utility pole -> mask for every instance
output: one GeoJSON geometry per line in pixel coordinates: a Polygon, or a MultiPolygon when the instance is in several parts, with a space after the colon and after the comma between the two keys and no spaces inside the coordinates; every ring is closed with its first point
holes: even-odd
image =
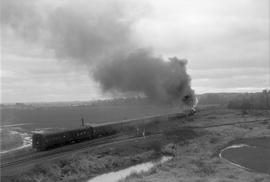
{"type": "Polygon", "coordinates": [[[83,116],[81,119],[82,124],[81,122],[83,128],[85,125],[83,116]]]}

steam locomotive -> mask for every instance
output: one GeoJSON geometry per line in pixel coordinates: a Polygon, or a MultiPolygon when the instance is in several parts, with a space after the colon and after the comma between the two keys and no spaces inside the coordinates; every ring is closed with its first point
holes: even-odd
{"type": "Polygon", "coordinates": [[[39,151],[43,151],[53,147],[64,145],[66,144],[79,142],[84,140],[88,140],[101,137],[112,135],[116,133],[116,130],[111,127],[112,126],[106,125],[101,125],[103,126],[98,126],[92,127],[94,126],[89,126],[82,128],[71,130],[54,133],[34,133],[32,136],[32,147],[37,150],[39,151]]]}
{"type": "MultiPolygon", "coordinates": [[[[153,121],[159,118],[159,119],[166,118],[168,119],[173,118],[177,118],[185,116],[190,116],[196,113],[196,110],[197,109],[193,108],[184,113],[177,113],[169,115],[152,116],[147,118],[143,118],[131,120],[129,120],[125,122],[120,122],[116,123],[97,126],[86,126],[78,129],[70,130],[54,133],[34,133],[32,136],[32,147],[38,151],[42,151],[55,147],[68,144],[75,143],[85,140],[89,140],[101,137],[112,135],[116,133],[121,127],[122,131],[124,125],[129,126],[134,125],[133,129],[135,125],[145,124],[149,122],[153,121]]],[[[128,129],[128,127],[125,128],[128,129]]]]}

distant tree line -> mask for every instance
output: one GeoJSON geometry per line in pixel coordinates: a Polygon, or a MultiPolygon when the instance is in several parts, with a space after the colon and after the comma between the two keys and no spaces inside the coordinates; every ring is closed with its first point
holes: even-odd
{"type": "Polygon", "coordinates": [[[230,101],[240,97],[244,94],[242,93],[208,93],[200,95],[197,96],[199,100],[199,104],[202,105],[227,105],[229,102],[230,101]]]}
{"type": "Polygon", "coordinates": [[[228,106],[228,108],[233,109],[251,110],[254,109],[270,109],[270,90],[269,90],[266,89],[261,92],[255,93],[247,93],[240,96],[239,98],[235,98],[229,101],[228,106]]]}

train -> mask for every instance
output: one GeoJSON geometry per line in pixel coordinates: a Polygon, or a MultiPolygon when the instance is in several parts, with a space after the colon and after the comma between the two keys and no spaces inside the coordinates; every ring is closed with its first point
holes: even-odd
{"type": "Polygon", "coordinates": [[[130,133],[129,129],[131,128],[136,130],[141,127],[150,122],[156,121],[160,119],[161,120],[165,120],[176,119],[187,116],[190,116],[196,113],[196,109],[192,107],[192,109],[182,113],[174,113],[165,115],[161,115],[153,116],[142,118],[127,120],[114,123],[108,123],[103,125],[95,126],[86,126],[76,129],[52,133],[34,133],[32,136],[32,148],[38,151],[44,151],[54,147],[80,142],[86,140],[90,140],[115,134],[120,130],[122,131],[126,129],[130,133]]]}
{"type": "Polygon", "coordinates": [[[198,111],[194,108],[190,109],[188,112],[188,116],[192,116],[193,115],[198,111]]]}
{"type": "Polygon", "coordinates": [[[106,136],[112,135],[116,133],[116,130],[111,127],[112,126],[106,125],[102,125],[100,126],[94,126],[96,127],[90,126],[84,126],[86,127],[71,130],[61,131],[63,132],[45,133],[34,133],[32,136],[32,147],[38,151],[44,151],[54,147],[69,144],[80,142],[85,140],[89,140],[106,136]]]}

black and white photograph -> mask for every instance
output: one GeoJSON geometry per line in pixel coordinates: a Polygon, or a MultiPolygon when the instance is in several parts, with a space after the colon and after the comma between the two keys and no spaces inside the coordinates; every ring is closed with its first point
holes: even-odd
{"type": "Polygon", "coordinates": [[[0,182],[270,182],[270,0],[0,0],[1,17],[0,60],[0,182]]]}

